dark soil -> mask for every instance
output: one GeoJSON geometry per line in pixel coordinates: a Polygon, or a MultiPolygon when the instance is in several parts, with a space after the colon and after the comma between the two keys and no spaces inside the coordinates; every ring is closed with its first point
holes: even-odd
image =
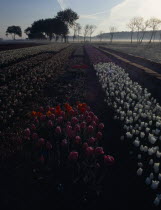
{"type": "MultiPolygon", "coordinates": [[[[72,61],[70,65],[62,75],[56,79],[54,83],[50,85],[44,90],[46,94],[46,100],[52,104],[64,102],[68,96],[72,104],[77,100],[84,101],[88,103],[92,110],[100,119],[105,125],[104,139],[103,139],[102,143],[105,149],[106,153],[114,156],[116,161],[115,165],[110,167],[108,173],[104,180],[103,179],[102,192],[99,197],[94,191],[85,191],[87,186],[69,186],[68,184],[62,185],[55,176],[49,174],[44,180],[35,180],[30,166],[22,160],[18,163],[13,159],[13,164],[9,167],[5,163],[5,169],[1,169],[0,176],[0,198],[1,210],[8,209],[16,210],[41,209],[57,209],[61,210],[70,209],[96,210],[100,209],[119,210],[148,209],[153,210],[154,208],[152,202],[154,198],[150,190],[145,185],[143,180],[136,175],[137,164],[135,155],[129,155],[130,148],[125,142],[121,142],[120,138],[122,131],[122,125],[117,121],[113,121],[113,112],[104,102],[104,94],[96,76],[95,72],[90,65],[88,69],[82,70],[71,70],[72,61]]],[[[89,64],[87,56],[83,55],[84,56],[77,56],[77,64],[89,64]]],[[[75,66],[75,57],[73,53],[72,59],[75,66]]]]}

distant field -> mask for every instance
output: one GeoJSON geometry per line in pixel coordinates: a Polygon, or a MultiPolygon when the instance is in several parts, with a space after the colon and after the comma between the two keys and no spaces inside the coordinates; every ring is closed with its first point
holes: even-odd
{"type": "Polygon", "coordinates": [[[4,51],[9,50],[17,49],[30,47],[42,45],[44,43],[40,44],[42,43],[8,43],[6,44],[0,44],[0,51],[4,51]]]}
{"type": "Polygon", "coordinates": [[[145,43],[141,45],[139,45],[136,43],[130,44],[132,43],[122,42],[114,42],[113,44],[107,43],[103,43],[100,45],[104,45],[102,46],[115,50],[129,54],[142,57],[147,59],[152,60],[152,61],[161,63],[161,43],[155,43],[149,44],[145,43]]]}

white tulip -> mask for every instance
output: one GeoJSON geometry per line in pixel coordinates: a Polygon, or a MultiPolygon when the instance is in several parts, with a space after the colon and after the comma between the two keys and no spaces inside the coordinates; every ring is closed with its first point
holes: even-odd
{"type": "Polygon", "coordinates": [[[161,181],[161,173],[159,173],[158,176],[158,180],[161,181]]]}
{"type": "Polygon", "coordinates": [[[148,176],[145,181],[146,184],[149,185],[151,184],[151,180],[148,176]]]}
{"type": "Polygon", "coordinates": [[[158,181],[152,180],[151,189],[156,190],[158,187],[160,182],[158,181]]]}
{"type": "Polygon", "coordinates": [[[157,158],[161,158],[161,152],[157,151],[156,154],[157,158]]]}
{"type": "Polygon", "coordinates": [[[153,159],[150,159],[149,164],[149,165],[153,165],[154,163],[153,159]]]}
{"type": "Polygon", "coordinates": [[[143,171],[142,167],[141,169],[140,167],[137,171],[137,175],[140,176],[142,175],[143,171]]]}
{"type": "Polygon", "coordinates": [[[159,171],[160,163],[154,163],[154,167],[153,165],[154,171],[155,173],[159,173],[159,171]]]}

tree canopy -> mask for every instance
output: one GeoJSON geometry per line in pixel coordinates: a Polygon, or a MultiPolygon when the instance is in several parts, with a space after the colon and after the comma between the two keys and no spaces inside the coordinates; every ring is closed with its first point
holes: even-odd
{"type": "Polygon", "coordinates": [[[16,35],[20,37],[22,36],[22,34],[21,27],[19,26],[9,26],[6,31],[6,32],[7,37],[10,33],[15,41],[15,37],[16,35]]]}

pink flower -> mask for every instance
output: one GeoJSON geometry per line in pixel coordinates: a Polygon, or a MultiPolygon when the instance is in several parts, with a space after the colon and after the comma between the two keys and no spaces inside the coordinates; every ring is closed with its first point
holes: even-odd
{"type": "Polygon", "coordinates": [[[57,120],[60,125],[63,121],[63,117],[61,115],[60,118],[59,116],[57,120]]]}
{"type": "Polygon", "coordinates": [[[44,164],[45,160],[44,156],[42,154],[39,159],[40,163],[43,164],[44,164]]]}
{"type": "Polygon", "coordinates": [[[31,135],[31,132],[29,128],[26,128],[24,132],[25,136],[28,137],[31,135]]]}
{"type": "Polygon", "coordinates": [[[68,157],[69,160],[72,161],[77,161],[78,159],[78,152],[70,152],[69,156],[68,157]]]}
{"type": "Polygon", "coordinates": [[[78,124],[76,124],[74,129],[75,129],[76,132],[80,132],[80,125],[78,124]]]}
{"type": "Polygon", "coordinates": [[[71,111],[69,112],[71,116],[74,116],[75,115],[75,111],[72,109],[73,110],[69,110],[71,111]]]}
{"type": "Polygon", "coordinates": [[[41,139],[38,139],[37,146],[39,147],[44,145],[45,144],[45,140],[43,138],[39,138],[41,139]]]}
{"type": "Polygon", "coordinates": [[[86,122],[82,122],[80,125],[81,129],[87,128],[86,127],[86,122]]]}
{"type": "Polygon", "coordinates": [[[86,155],[88,156],[92,156],[94,153],[94,148],[92,147],[87,147],[86,150],[86,155]]]}
{"type": "Polygon", "coordinates": [[[34,140],[38,139],[38,134],[37,133],[33,133],[32,136],[33,141],[34,140]]]}
{"type": "Polygon", "coordinates": [[[88,141],[88,143],[92,145],[93,144],[95,143],[96,139],[93,137],[91,137],[88,141]]]}
{"type": "Polygon", "coordinates": [[[41,121],[45,121],[46,119],[46,115],[42,115],[40,118],[41,121]]]}
{"type": "Polygon", "coordinates": [[[96,116],[94,116],[93,119],[97,124],[99,121],[98,117],[96,116]]]}
{"type": "Polygon", "coordinates": [[[86,150],[87,146],[88,148],[88,143],[84,142],[86,143],[83,143],[82,148],[86,150]]]}
{"type": "Polygon", "coordinates": [[[49,127],[53,127],[53,123],[50,119],[48,122],[48,125],[49,127]]]}
{"type": "Polygon", "coordinates": [[[89,115],[86,120],[87,123],[89,123],[93,120],[92,119],[89,115]]]}
{"type": "Polygon", "coordinates": [[[31,126],[31,130],[36,130],[36,127],[33,123],[31,126]]]}
{"type": "Polygon", "coordinates": [[[113,157],[109,155],[104,155],[104,163],[107,165],[113,165],[115,161],[114,158],[115,157],[113,157]]]}
{"type": "Polygon", "coordinates": [[[89,115],[92,119],[94,117],[94,113],[93,112],[89,112],[89,115]]]}
{"type": "Polygon", "coordinates": [[[39,122],[40,121],[36,118],[35,117],[34,121],[37,125],[39,122]]]}
{"type": "Polygon", "coordinates": [[[44,112],[44,108],[41,106],[39,109],[40,112],[44,112]]]}
{"type": "Polygon", "coordinates": [[[52,149],[52,145],[48,140],[46,143],[46,147],[49,151],[50,150],[52,149]]]}
{"type": "Polygon", "coordinates": [[[93,133],[94,130],[93,126],[89,125],[87,131],[88,129],[88,133],[93,133]]]}
{"type": "Polygon", "coordinates": [[[74,143],[76,144],[80,144],[81,142],[81,137],[80,136],[76,136],[75,139],[74,143]]]}
{"type": "Polygon", "coordinates": [[[71,126],[71,122],[69,120],[67,123],[67,126],[71,126]]]}
{"type": "Polygon", "coordinates": [[[61,141],[61,145],[62,147],[66,147],[68,144],[67,140],[65,139],[61,141]]]}
{"type": "Polygon", "coordinates": [[[95,126],[97,125],[95,121],[92,121],[91,124],[93,127],[97,127],[95,126]]]}
{"type": "Polygon", "coordinates": [[[101,132],[98,132],[96,135],[97,140],[101,140],[103,135],[102,134],[101,132]]]}
{"type": "Polygon", "coordinates": [[[56,134],[61,134],[62,130],[61,132],[61,127],[59,126],[57,126],[55,130],[56,134]]]}
{"type": "Polygon", "coordinates": [[[61,111],[61,115],[64,119],[65,115],[65,112],[63,111],[61,111]]]}
{"type": "Polygon", "coordinates": [[[77,124],[78,123],[78,119],[75,117],[72,118],[72,123],[75,124],[77,124]]]}
{"type": "Polygon", "coordinates": [[[84,115],[86,118],[89,114],[89,112],[87,111],[85,111],[84,115]]]}
{"type": "Polygon", "coordinates": [[[100,130],[103,130],[104,128],[104,124],[102,123],[101,122],[98,126],[99,131],[100,130]]]}
{"type": "Polygon", "coordinates": [[[55,119],[55,115],[53,114],[51,114],[50,117],[51,120],[54,120],[55,119]]]}
{"type": "Polygon", "coordinates": [[[55,108],[51,107],[53,108],[50,108],[51,113],[52,112],[55,112],[55,108]]]}
{"type": "Polygon", "coordinates": [[[95,150],[95,154],[98,155],[104,154],[103,148],[101,147],[96,147],[95,150]]]}
{"type": "Polygon", "coordinates": [[[84,118],[85,117],[81,114],[79,117],[80,120],[82,121],[84,118]]]}

